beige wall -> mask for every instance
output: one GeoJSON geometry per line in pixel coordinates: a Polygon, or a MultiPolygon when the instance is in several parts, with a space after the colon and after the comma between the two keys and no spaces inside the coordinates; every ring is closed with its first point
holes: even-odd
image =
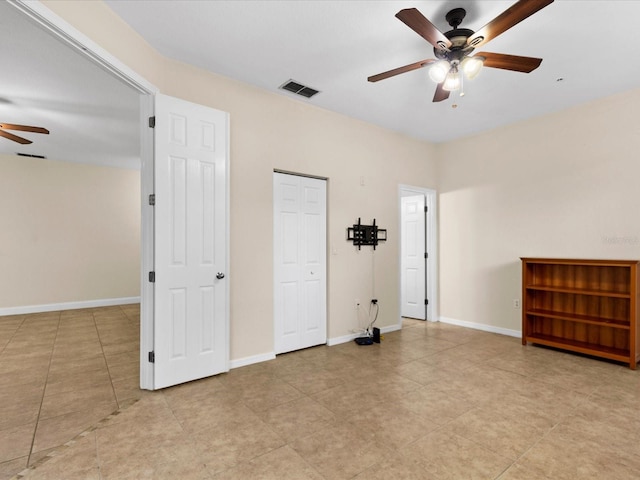
{"type": "Polygon", "coordinates": [[[640,89],[558,113],[524,122],[467,139],[438,146],[439,161],[440,249],[440,314],[446,318],[503,328],[519,332],[521,328],[521,311],[513,308],[513,299],[521,298],[520,256],[587,258],[640,259],[640,199],[638,150],[640,146],[640,89]]]}
{"type": "Polygon", "coordinates": [[[367,301],[374,296],[380,300],[379,327],[397,325],[399,308],[398,184],[435,188],[435,165],[432,146],[359,121],[326,111],[309,104],[271,93],[159,56],[107,8],[99,2],[44,2],[50,8],[159,88],[163,93],[229,112],[231,121],[231,360],[273,352],[272,171],[277,169],[328,177],[329,305],[329,338],[339,338],[359,327],[354,308],[355,298],[367,301]],[[379,247],[373,256],[370,246],[359,251],[346,242],[346,228],[356,222],[359,216],[366,223],[376,218],[378,224],[388,229],[389,241],[379,247]],[[365,176],[365,186],[360,186],[360,176],[365,176]]]}
{"type": "Polygon", "coordinates": [[[137,171],[7,155],[0,155],[0,284],[0,309],[139,296],[140,232],[140,175],[137,171]]]}
{"type": "Polygon", "coordinates": [[[272,199],[271,174],[274,168],[329,177],[329,337],[341,337],[357,326],[352,301],[377,296],[381,306],[380,326],[397,323],[398,301],[398,183],[438,189],[439,195],[439,265],[440,315],[446,318],[519,332],[521,312],[513,308],[513,299],[521,297],[519,256],[640,258],[640,229],[635,219],[640,200],[636,185],[640,168],[635,158],[640,133],[639,120],[633,113],[640,102],[639,90],[438,147],[411,139],[161,57],[100,2],[53,2],[45,4],[167,94],[220,109],[231,113],[231,359],[237,359],[272,352],[272,199]],[[373,218],[389,230],[389,240],[372,255],[369,248],[359,253],[345,241],[345,229],[360,216],[365,222],[373,218]],[[262,242],[254,242],[254,228],[262,233],[262,242]],[[359,186],[360,176],[366,176],[366,186],[359,186]]]}

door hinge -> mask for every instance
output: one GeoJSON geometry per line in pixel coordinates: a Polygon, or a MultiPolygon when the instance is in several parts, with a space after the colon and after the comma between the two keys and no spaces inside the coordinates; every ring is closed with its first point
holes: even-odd
{"type": "Polygon", "coordinates": [[[155,128],[156,121],[156,117],[155,116],[151,116],[150,118],[149,116],[149,128],[155,128]]]}
{"type": "Polygon", "coordinates": [[[424,302],[425,305],[428,305],[428,299],[425,299],[424,302]]]}
{"type": "Polygon", "coordinates": [[[424,258],[427,259],[428,258],[428,254],[426,251],[424,254],[424,258]]]}
{"type": "Polygon", "coordinates": [[[151,363],[155,363],[155,353],[154,351],[150,351],[149,353],[148,351],[148,361],[151,363]]]}
{"type": "Polygon", "coordinates": [[[424,210],[425,213],[429,212],[428,211],[428,206],[425,205],[424,210]]]}
{"type": "Polygon", "coordinates": [[[155,283],[155,273],[156,272],[152,271],[150,272],[149,273],[149,282],[154,283],[155,283]]]}
{"type": "Polygon", "coordinates": [[[149,203],[149,205],[154,206],[155,204],[155,194],[150,194],[148,199],[149,203]]]}

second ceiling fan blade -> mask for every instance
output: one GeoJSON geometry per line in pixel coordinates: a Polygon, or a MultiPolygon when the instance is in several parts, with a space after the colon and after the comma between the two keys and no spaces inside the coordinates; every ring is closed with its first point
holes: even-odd
{"type": "Polygon", "coordinates": [[[541,58],[536,58],[504,54],[485,52],[480,52],[473,56],[476,57],[484,57],[483,66],[488,67],[516,71],[525,73],[529,73],[537,68],[541,64],[542,60],[541,58]]]}
{"type": "Polygon", "coordinates": [[[447,99],[451,93],[443,88],[444,82],[442,82],[437,85],[435,93],[433,98],[433,102],[440,102],[447,99]]]}
{"type": "Polygon", "coordinates": [[[402,10],[396,14],[396,17],[421,36],[436,48],[447,50],[451,45],[451,41],[414,7],[402,10]]]}
{"type": "Polygon", "coordinates": [[[11,130],[31,132],[36,133],[47,134],[51,133],[46,129],[41,127],[37,127],[24,125],[9,124],[5,123],[1,123],[0,128],[11,130]]]}
{"type": "Polygon", "coordinates": [[[0,136],[4,137],[15,142],[22,144],[30,144],[33,142],[29,140],[10,133],[4,130],[0,129],[0,136]]]}
{"type": "Polygon", "coordinates": [[[397,75],[414,70],[421,68],[429,64],[434,62],[435,60],[431,59],[427,59],[407,65],[375,75],[368,77],[368,82],[375,82],[397,75]]]}
{"type": "Polygon", "coordinates": [[[467,39],[467,44],[476,48],[486,43],[527,18],[555,1],[553,0],[520,0],[467,39]]]}

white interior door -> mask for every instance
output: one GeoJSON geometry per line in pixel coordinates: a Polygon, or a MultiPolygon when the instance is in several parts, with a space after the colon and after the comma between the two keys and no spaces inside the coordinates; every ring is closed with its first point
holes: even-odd
{"type": "Polygon", "coordinates": [[[273,181],[274,191],[274,299],[275,353],[283,353],[325,343],[327,338],[326,317],[326,181],[318,179],[278,173],[274,173],[273,181]]]}
{"type": "Polygon", "coordinates": [[[227,264],[227,175],[228,153],[228,113],[162,95],[156,95],[155,114],[155,161],[154,172],[155,194],[154,257],[155,279],[154,306],[154,388],[156,389],[228,371],[228,280],[225,276],[227,264]]]}
{"type": "Polygon", "coordinates": [[[425,195],[419,195],[401,197],[401,316],[426,320],[426,261],[425,256],[426,252],[425,235],[425,195]]]}

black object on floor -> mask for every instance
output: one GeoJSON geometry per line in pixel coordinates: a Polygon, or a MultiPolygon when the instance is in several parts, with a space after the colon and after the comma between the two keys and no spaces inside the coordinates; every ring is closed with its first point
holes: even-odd
{"type": "Polygon", "coordinates": [[[372,345],[373,343],[373,339],[370,337],[367,336],[363,337],[359,337],[354,340],[358,345],[372,345]]]}
{"type": "Polygon", "coordinates": [[[373,342],[378,343],[380,343],[380,329],[376,327],[374,327],[373,330],[373,342]]]}

